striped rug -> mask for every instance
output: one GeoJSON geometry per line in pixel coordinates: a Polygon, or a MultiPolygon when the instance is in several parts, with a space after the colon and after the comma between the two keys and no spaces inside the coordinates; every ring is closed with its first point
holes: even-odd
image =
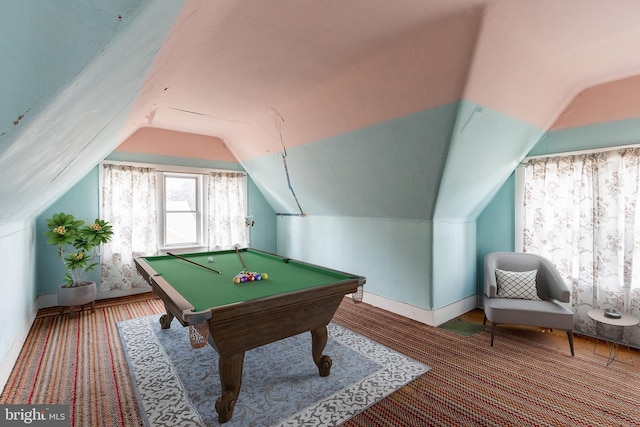
{"type": "Polygon", "coordinates": [[[541,343],[543,337],[539,330],[502,328],[498,330],[494,348],[489,345],[490,327],[468,338],[439,328],[428,327],[411,320],[363,304],[359,305],[349,304],[344,301],[333,320],[431,367],[432,371],[347,422],[343,426],[617,426],[640,426],[640,370],[616,363],[606,367],[606,360],[593,354],[592,347],[581,346],[575,357],[571,357],[565,337],[561,349],[541,343]]]}
{"type": "MultiPolygon", "coordinates": [[[[494,347],[490,347],[488,329],[466,337],[438,328],[429,327],[365,304],[357,305],[345,298],[333,321],[431,367],[431,371],[347,421],[345,426],[640,426],[640,360],[635,360],[635,367],[614,363],[607,368],[605,359],[593,354],[591,346],[576,345],[576,357],[571,357],[565,339],[559,347],[552,346],[540,332],[514,328],[499,328],[494,347]]],[[[0,403],[62,403],[71,405],[71,426],[136,426],[142,423],[116,324],[118,321],[162,313],[162,303],[143,295],[124,299],[97,302],[95,314],[85,313],[73,319],[58,315],[56,308],[40,311],[17,364],[0,398],[0,403]]]]}
{"type": "Polygon", "coordinates": [[[97,302],[95,313],[85,312],[71,319],[68,315],[59,316],[57,308],[41,310],[36,318],[19,358],[0,398],[0,403],[43,404],[70,404],[70,426],[134,426],[143,425],[117,327],[118,321],[146,316],[163,311],[163,305],[159,300],[151,299],[148,294],[128,298],[127,305],[116,299],[97,302]]]}

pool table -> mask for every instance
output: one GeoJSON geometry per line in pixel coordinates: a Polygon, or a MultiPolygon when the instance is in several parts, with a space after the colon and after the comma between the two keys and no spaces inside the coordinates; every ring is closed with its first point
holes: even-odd
{"type": "Polygon", "coordinates": [[[184,326],[206,324],[208,331],[208,343],[219,353],[219,369],[222,392],[215,405],[221,424],[231,419],[241,385],[244,351],[308,331],[312,334],[312,356],[321,376],[329,376],[332,361],[330,357],[322,354],[327,341],[327,326],[345,295],[351,293],[361,293],[366,278],[252,249],[233,250],[135,258],[137,270],[151,285],[154,291],[164,303],[167,312],[160,320],[163,329],[169,328],[174,317],[184,326]],[[248,271],[268,274],[266,279],[235,284],[232,279],[246,267],[248,271]],[[202,266],[218,271],[219,274],[202,266]]]}

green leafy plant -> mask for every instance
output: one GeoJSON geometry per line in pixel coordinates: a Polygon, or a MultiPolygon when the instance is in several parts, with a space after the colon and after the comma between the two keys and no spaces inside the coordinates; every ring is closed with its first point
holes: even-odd
{"type": "Polygon", "coordinates": [[[58,247],[58,255],[62,261],[67,271],[64,282],[66,287],[73,287],[80,286],[86,280],[87,274],[97,266],[96,257],[100,244],[109,242],[113,235],[112,227],[108,222],[98,219],[86,226],[84,220],[76,220],[73,215],[60,212],[47,219],[48,230],[44,233],[47,238],[47,243],[58,247]]]}

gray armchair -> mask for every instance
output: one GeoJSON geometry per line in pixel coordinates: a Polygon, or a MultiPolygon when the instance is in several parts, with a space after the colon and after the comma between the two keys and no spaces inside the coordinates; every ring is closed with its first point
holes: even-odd
{"type": "Polygon", "coordinates": [[[538,255],[527,253],[501,252],[496,252],[486,255],[484,265],[485,274],[484,297],[484,324],[488,318],[491,322],[491,347],[493,345],[496,326],[500,324],[513,324],[539,327],[544,328],[566,330],[572,355],[574,355],[573,334],[574,316],[571,310],[558,302],[570,302],[570,291],[566,284],[553,264],[547,259],[538,255]],[[539,300],[504,297],[499,296],[498,282],[496,278],[496,269],[512,272],[522,272],[536,270],[535,285],[539,300]]]}

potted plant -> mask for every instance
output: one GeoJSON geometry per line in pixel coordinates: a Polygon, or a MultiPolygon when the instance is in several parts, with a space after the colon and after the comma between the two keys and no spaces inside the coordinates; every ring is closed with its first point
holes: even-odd
{"type": "Polygon", "coordinates": [[[113,234],[112,227],[108,222],[98,219],[86,226],[84,221],[75,219],[73,215],[60,212],[46,220],[48,229],[45,233],[48,243],[58,248],[58,255],[67,270],[63,285],[60,286],[58,293],[58,303],[62,311],[64,307],[83,306],[89,302],[94,309],[97,290],[95,282],[87,281],[87,274],[99,264],[96,260],[100,244],[110,241],[113,234]]]}

